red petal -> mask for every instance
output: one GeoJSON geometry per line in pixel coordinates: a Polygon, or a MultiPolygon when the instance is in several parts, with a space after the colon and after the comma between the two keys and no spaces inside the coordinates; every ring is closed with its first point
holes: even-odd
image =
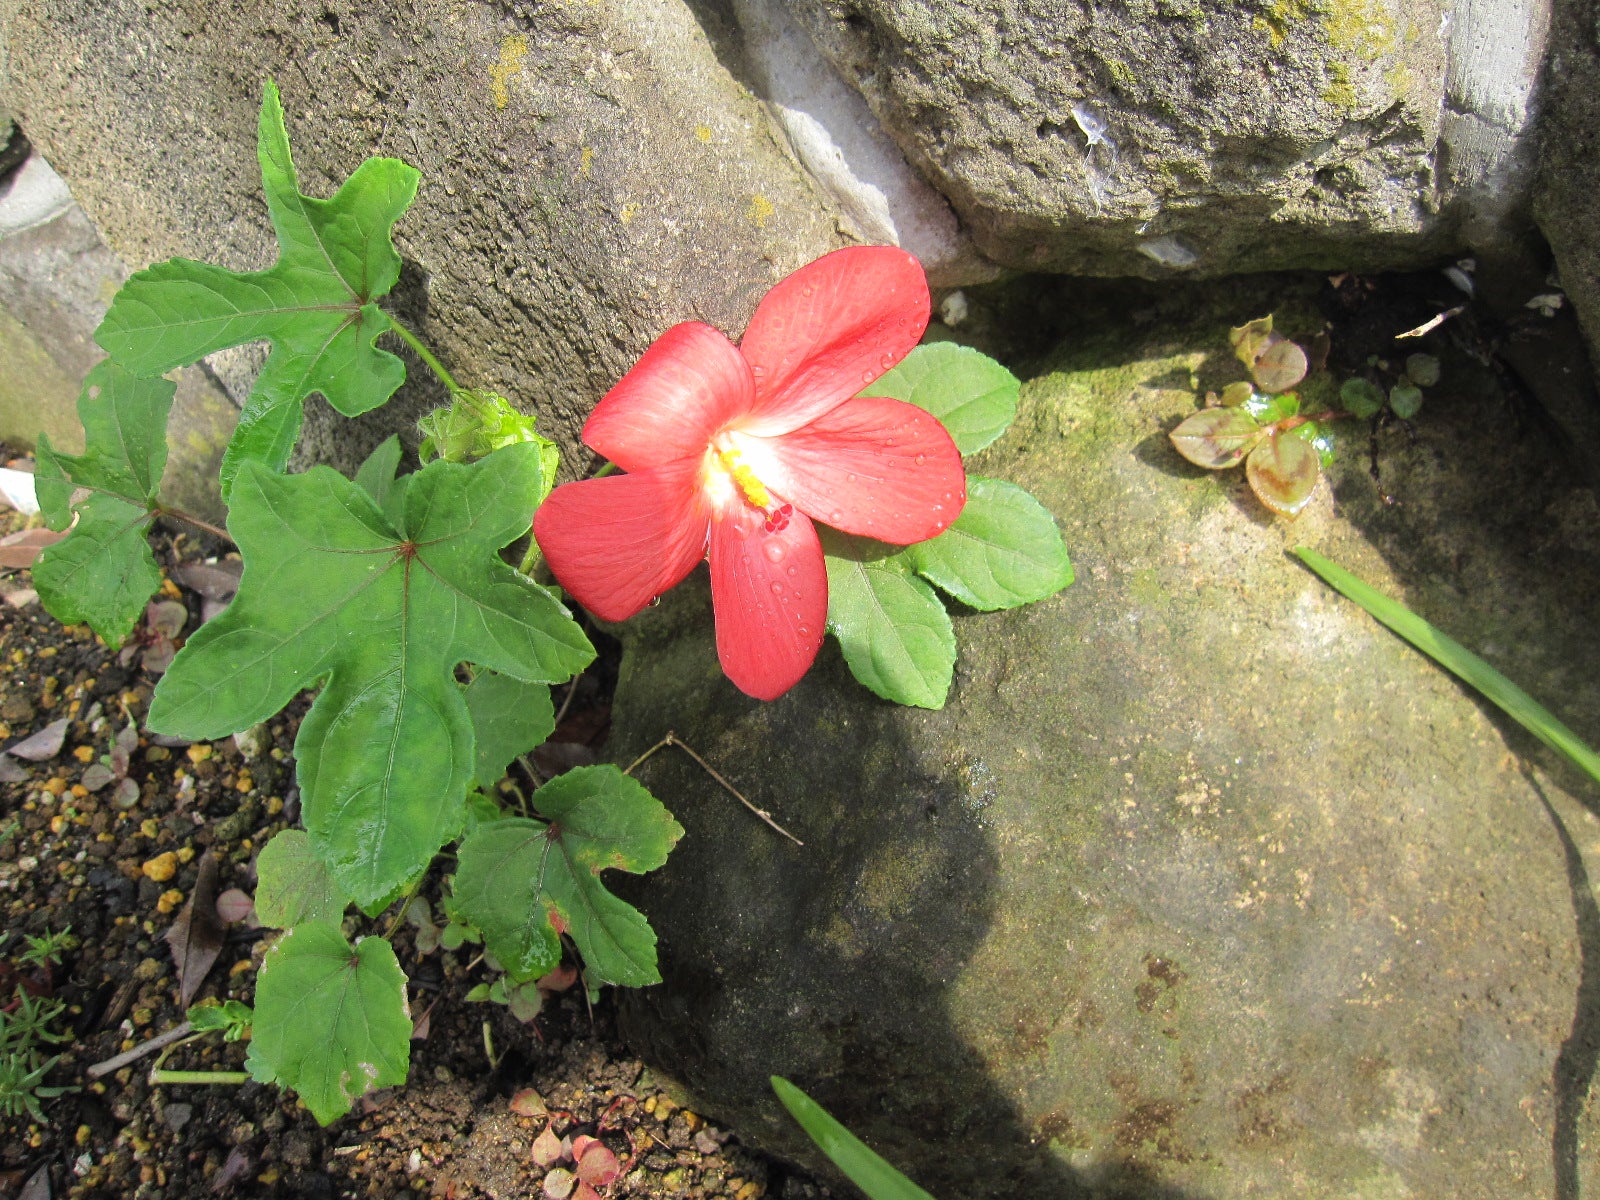
{"type": "Polygon", "coordinates": [[[536,512],[533,524],[534,537],[558,581],[586,609],[605,620],[622,620],[635,614],[652,599],[682,580],[706,552],[708,515],[698,487],[700,462],[683,459],[652,471],[617,475],[567,484],[555,489],[536,512]]]}
{"type": "Polygon", "coordinates": [[[775,439],[738,439],[745,457],[761,481],[817,520],[843,531],[901,545],[932,538],[952,524],[965,503],[965,477],[960,454],[941,422],[917,406],[889,398],[854,398],[800,429],[775,439]]]}
{"type": "Polygon", "coordinates": [[[725,673],[744,693],[765,701],[777,698],[797,682],[813,662],[822,642],[827,613],[827,582],[821,546],[812,523],[800,512],[793,512],[785,529],[768,534],[762,513],[742,505],[712,524],[710,560],[718,655],[725,673]]]}
{"type": "Polygon", "coordinates": [[[760,303],[739,346],[755,378],[755,406],[751,418],[739,423],[743,431],[768,437],[796,429],[855,394],[901,360],[917,344],[929,320],[930,302],[926,277],[917,259],[894,247],[851,247],[828,254],[779,282],[760,303]]]}
{"type": "Polygon", "coordinates": [[[720,429],[751,408],[754,393],[750,371],[739,351],[723,334],[707,325],[693,322],[676,325],[655,341],[635,365],[602,399],[584,426],[583,441],[625,471],[638,472],[674,459],[700,455],[720,429]]]}

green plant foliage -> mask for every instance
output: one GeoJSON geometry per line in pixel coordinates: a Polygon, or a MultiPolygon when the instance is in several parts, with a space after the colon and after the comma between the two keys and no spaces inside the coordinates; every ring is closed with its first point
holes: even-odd
{"type": "Polygon", "coordinates": [[[820,527],[829,585],[828,628],[838,639],[846,661],[857,680],[877,694],[898,703],[933,709],[943,708],[952,678],[956,651],[954,631],[947,611],[927,583],[917,576],[909,559],[898,548],[820,527]]]}
{"type": "Polygon", "coordinates": [[[931,1196],[868,1147],[802,1090],[780,1076],[771,1076],[770,1082],[781,1103],[823,1153],[872,1200],[934,1200],[931,1196]]]}
{"type": "Polygon", "coordinates": [[[152,729],[198,739],[219,738],[272,716],[300,691],[326,682],[300,728],[295,747],[307,831],[342,891],[366,909],[412,879],[460,829],[475,759],[471,723],[453,668],[466,660],[530,683],[564,680],[591,661],[594,651],[571,617],[548,593],[497,559],[496,550],[523,533],[541,482],[537,447],[522,443],[466,467],[437,461],[410,478],[402,526],[391,524],[363,489],[324,466],[298,476],[276,476],[251,462],[240,469],[229,524],[247,564],[238,595],[223,615],[202,627],[179,653],[155,692],[147,722],[152,729]]]}
{"type": "Polygon", "coordinates": [[[277,1082],[294,1089],[318,1121],[325,1124],[347,1112],[356,1098],[376,1088],[404,1083],[407,1074],[412,1026],[405,995],[405,978],[387,940],[370,936],[352,948],[335,921],[315,921],[299,925],[271,947],[261,968],[255,995],[254,1030],[245,1066],[258,1082],[277,1082]]]}
{"type": "Polygon", "coordinates": [[[418,427],[424,436],[417,452],[423,464],[439,457],[452,462],[462,462],[486,456],[496,450],[522,442],[532,443],[540,447],[545,495],[553,486],[559,466],[559,451],[556,443],[536,433],[536,419],[519,412],[504,397],[492,392],[463,389],[455,393],[449,406],[433,410],[420,421],[418,427]]]}
{"type": "Polygon", "coordinates": [[[1245,458],[1262,438],[1261,424],[1243,405],[1235,407],[1204,408],[1182,421],[1168,436],[1174,446],[1185,459],[1205,469],[1218,470],[1235,466],[1245,458]]]}
{"type": "Polygon", "coordinates": [[[239,1001],[230,999],[220,1004],[208,1003],[191,1007],[185,1015],[192,1029],[197,1032],[222,1032],[224,1042],[237,1042],[251,1032],[255,1017],[251,1007],[239,1001]]]}
{"type": "Polygon", "coordinates": [[[1070,585],[1074,579],[1072,567],[1053,517],[1024,489],[1003,481],[969,475],[967,502],[959,518],[941,536],[909,547],[903,552],[913,569],[967,606],[983,611],[1010,608],[1038,601],[1070,585]]]}
{"type": "Polygon", "coordinates": [[[42,512],[51,529],[72,529],[66,538],[43,549],[33,569],[34,584],[47,611],[66,624],[85,622],[113,648],[120,646],[144,614],[149,597],[160,587],[161,577],[145,536],[159,507],[158,491],[167,456],[165,433],[176,385],[161,379],[140,379],[105,361],[87,375],[77,406],[85,432],[85,452],[77,457],[54,451],[44,433],[38,437],[36,489],[42,512]],[[89,494],[74,506],[71,496],[80,487],[89,494]]]}
{"type": "Polygon", "coordinates": [[[892,397],[918,405],[941,420],[963,455],[972,454],[994,442],[1009,426],[1015,417],[1021,385],[1008,369],[980,352],[948,341],[917,346],[900,363],[866,388],[861,395],[892,397]]]}
{"type": "Polygon", "coordinates": [[[403,452],[398,436],[392,435],[376,446],[360,466],[354,477],[354,483],[369,495],[392,525],[401,525],[404,520],[404,493],[410,478],[396,476],[403,452]]]}
{"type": "Polygon", "coordinates": [[[60,1056],[43,1057],[41,1043],[61,1044],[71,1040],[70,1035],[54,1033],[48,1026],[65,1012],[65,1005],[59,1000],[35,997],[19,985],[8,1004],[0,1008],[0,1114],[18,1120],[25,1114],[42,1124],[48,1121],[41,1102],[78,1089],[73,1087],[45,1086],[43,1081],[60,1056]]]}
{"type": "Polygon", "coordinates": [[[1345,380],[1339,391],[1340,398],[1346,409],[1351,415],[1361,419],[1369,419],[1377,415],[1384,407],[1385,397],[1382,389],[1370,380],[1360,377],[1345,380]]]}
{"type": "Polygon", "coordinates": [[[510,676],[487,670],[479,672],[465,690],[465,698],[473,726],[475,745],[475,781],[479,787],[490,791],[503,778],[511,761],[543,743],[555,729],[555,713],[548,685],[525,683],[510,676]]]}
{"type": "Polygon", "coordinates": [[[573,769],[535,791],[531,804],[544,820],[510,817],[482,825],[461,843],[450,911],[452,918],[481,931],[486,947],[514,983],[536,979],[560,965],[562,931],[570,935],[584,959],[586,977],[592,987],[604,983],[642,986],[661,981],[656,963],[655,936],[643,914],[605,889],[599,877],[604,868],[640,873],[660,867],[684,830],[646,789],[611,765],[573,769]]]}
{"type": "Polygon", "coordinates": [[[1409,381],[1419,387],[1430,387],[1438,384],[1441,374],[1441,364],[1435,356],[1420,353],[1409,355],[1406,360],[1405,374],[1409,381]]]}
{"type": "Polygon", "coordinates": [[[1423,400],[1423,394],[1420,388],[1413,383],[1403,381],[1391,388],[1389,396],[1389,406],[1396,416],[1403,420],[1411,420],[1419,413],[1423,400]]]}
{"type": "Polygon", "coordinates": [[[1370,615],[1479,692],[1542,741],[1563,754],[1594,781],[1600,784],[1600,755],[1535,700],[1488,663],[1400,604],[1312,549],[1301,546],[1294,553],[1328,584],[1365,609],[1370,615]]]}
{"type": "Polygon", "coordinates": [[[336,410],[350,417],[382,405],[405,379],[402,360],[373,346],[377,337],[391,328],[390,318],[374,303],[397,282],[402,262],[392,246],[391,227],[412,203],[420,173],[398,159],[370,158],[360,165],[331,200],[311,199],[300,192],[277,88],[268,82],[260,115],[258,152],[269,214],[280,245],[280,259],[268,270],[243,274],[186,259],[172,259],[135,274],[120,290],[95,338],[114,359],[138,375],[155,376],[227,347],[268,339],[273,347],[245,407],[223,463],[222,483],[225,499],[243,462],[252,460],[281,471],[298,437],[304,397],[319,391],[336,410]]]}
{"type": "Polygon", "coordinates": [[[274,928],[291,929],[309,922],[330,920],[337,922],[347,907],[348,901],[313,848],[310,836],[302,830],[286,829],[276,834],[260,852],[256,865],[258,883],[254,899],[256,917],[263,925],[274,928]]]}

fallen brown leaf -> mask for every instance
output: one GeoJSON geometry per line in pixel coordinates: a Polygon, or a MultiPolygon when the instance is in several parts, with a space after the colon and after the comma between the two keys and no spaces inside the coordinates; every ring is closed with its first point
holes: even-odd
{"type": "Polygon", "coordinates": [[[44,528],[22,530],[0,538],[0,568],[18,569],[31,567],[43,548],[60,541],[66,536],[66,532],[57,532],[44,528]]]}
{"type": "Polygon", "coordinates": [[[218,870],[216,859],[208,853],[201,858],[197,880],[188,902],[165,936],[178,968],[180,1007],[187,1009],[223,947],[224,927],[216,912],[216,889],[218,870]]]}

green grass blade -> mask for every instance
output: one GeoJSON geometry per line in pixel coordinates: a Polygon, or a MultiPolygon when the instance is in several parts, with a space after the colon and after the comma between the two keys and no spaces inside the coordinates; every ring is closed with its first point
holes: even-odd
{"type": "Polygon", "coordinates": [[[1600,783],[1600,756],[1535,700],[1489,664],[1404,607],[1308,547],[1296,547],[1297,556],[1331,586],[1361,606],[1383,624],[1485,696],[1546,744],[1566,755],[1595,782],[1600,783]]]}
{"type": "Polygon", "coordinates": [[[916,1185],[869,1148],[798,1087],[781,1077],[771,1076],[771,1083],[781,1102],[816,1144],[846,1176],[874,1200],[934,1200],[928,1193],[916,1185]]]}

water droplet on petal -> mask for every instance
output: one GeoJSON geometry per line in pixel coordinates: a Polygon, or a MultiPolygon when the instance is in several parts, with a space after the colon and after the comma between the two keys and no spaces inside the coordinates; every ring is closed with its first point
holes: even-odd
{"type": "Polygon", "coordinates": [[[784,596],[784,587],[780,582],[774,581],[770,583],[770,588],[773,594],[780,597],[784,596]]]}
{"type": "Polygon", "coordinates": [[[814,288],[810,284],[803,286],[801,294],[803,297],[810,298],[814,293],[814,288]]]}
{"type": "Polygon", "coordinates": [[[922,454],[918,454],[914,459],[915,465],[920,466],[926,462],[926,456],[922,454]]]}
{"type": "Polygon", "coordinates": [[[803,637],[809,636],[810,632],[809,627],[805,625],[800,625],[797,629],[798,634],[803,637]]]}
{"type": "Polygon", "coordinates": [[[856,481],[856,475],[853,473],[847,473],[847,481],[852,483],[856,481]]]}
{"type": "Polygon", "coordinates": [[[797,567],[793,565],[790,565],[787,570],[788,575],[792,577],[797,574],[797,567]]]}
{"type": "Polygon", "coordinates": [[[764,375],[765,371],[764,366],[757,364],[751,366],[752,377],[759,378],[764,375]]]}
{"type": "Polygon", "coordinates": [[[842,518],[842,512],[839,510],[833,510],[829,515],[829,521],[836,524],[842,518]]]}
{"type": "Polygon", "coordinates": [[[894,356],[886,352],[880,356],[879,363],[881,368],[886,371],[894,366],[895,361],[894,356]]]}
{"type": "Polygon", "coordinates": [[[786,552],[782,543],[777,541],[766,541],[763,547],[763,553],[770,562],[777,563],[783,559],[786,552]]]}

